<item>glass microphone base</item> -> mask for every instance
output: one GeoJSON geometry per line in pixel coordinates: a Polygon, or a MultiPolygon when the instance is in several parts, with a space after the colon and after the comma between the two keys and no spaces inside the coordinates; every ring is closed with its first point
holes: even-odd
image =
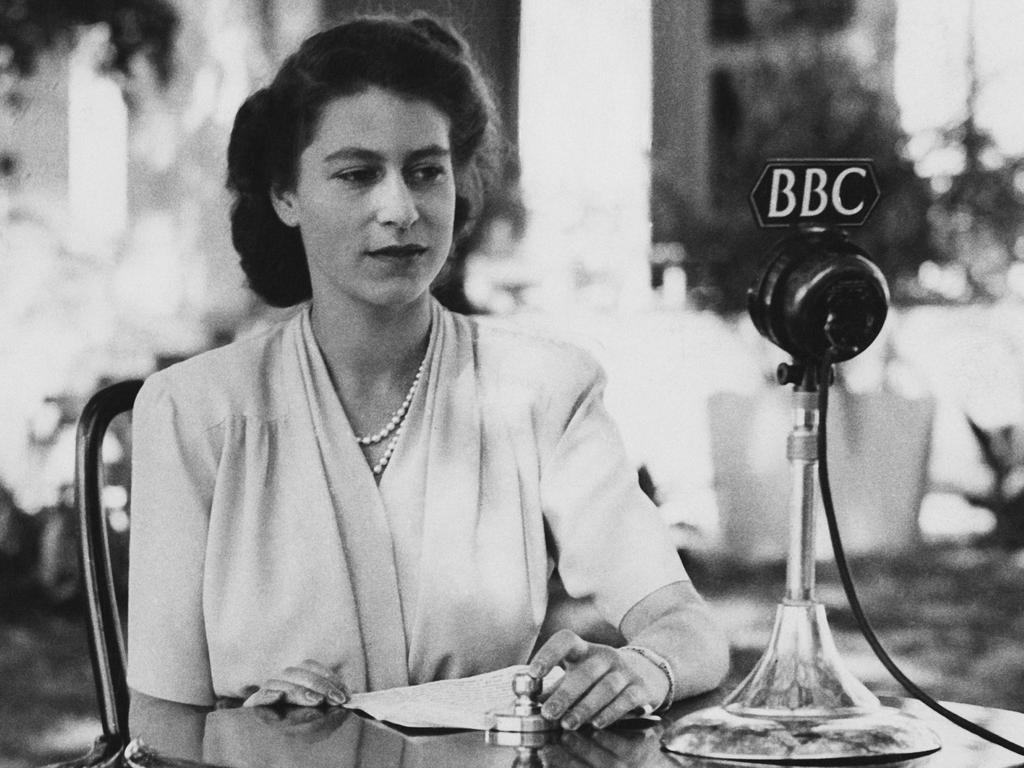
{"type": "Polygon", "coordinates": [[[738,715],[720,706],[696,712],[677,722],[662,739],[665,750],[689,756],[727,761],[789,764],[793,765],[890,763],[919,757],[939,750],[941,745],[934,733],[920,721],[895,709],[884,707],[864,715],[809,719],[738,715]]]}
{"type": "Polygon", "coordinates": [[[769,646],[751,673],[719,707],[701,710],[680,719],[667,730],[661,741],[666,750],[684,755],[739,762],[749,761],[789,764],[857,764],[894,761],[926,755],[941,748],[940,740],[924,723],[895,709],[883,707],[877,698],[844,668],[834,644],[822,605],[814,601],[789,601],[779,605],[769,646]]]}

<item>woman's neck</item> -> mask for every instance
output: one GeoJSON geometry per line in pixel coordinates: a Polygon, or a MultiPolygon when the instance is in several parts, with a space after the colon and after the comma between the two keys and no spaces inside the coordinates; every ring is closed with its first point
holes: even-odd
{"type": "Polygon", "coordinates": [[[340,307],[334,302],[313,302],[311,316],[313,332],[337,390],[350,389],[354,393],[377,387],[391,379],[405,380],[410,370],[415,371],[424,354],[431,322],[431,303],[429,295],[425,295],[412,304],[401,307],[361,307],[355,311],[350,307],[340,307]]]}

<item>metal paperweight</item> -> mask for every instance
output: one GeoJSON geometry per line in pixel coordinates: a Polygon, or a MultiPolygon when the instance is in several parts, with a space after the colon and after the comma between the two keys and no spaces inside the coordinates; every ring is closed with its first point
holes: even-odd
{"type": "Polygon", "coordinates": [[[541,707],[539,699],[543,685],[543,681],[524,672],[518,672],[513,676],[512,687],[515,698],[510,712],[493,712],[492,730],[500,732],[523,733],[544,732],[557,730],[561,727],[557,722],[544,718],[540,712],[541,707]]]}

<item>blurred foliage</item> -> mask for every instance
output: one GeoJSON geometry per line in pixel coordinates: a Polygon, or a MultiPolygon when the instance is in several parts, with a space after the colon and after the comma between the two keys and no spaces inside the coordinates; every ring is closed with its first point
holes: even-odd
{"type": "Polygon", "coordinates": [[[849,23],[856,10],[856,0],[748,0],[712,0],[710,8],[711,38],[716,41],[741,40],[749,38],[755,26],[763,30],[786,33],[805,30],[822,32],[841,29],[849,23]]]}
{"type": "Polygon", "coordinates": [[[992,135],[977,124],[978,101],[984,86],[978,68],[974,10],[973,5],[969,10],[966,61],[968,84],[963,120],[937,133],[932,150],[957,157],[960,165],[956,173],[936,179],[938,192],[932,210],[932,219],[941,241],[947,245],[943,254],[948,261],[959,260],[964,266],[970,289],[975,298],[991,299],[1003,296],[1006,287],[1003,281],[1008,266],[1013,260],[1024,225],[1024,158],[1005,156],[992,135]]]}
{"type": "Polygon", "coordinates": [[[1018,241],[1024,232],[1024,158],[1002,155],[990,133],[979,128],[974,119],[973,96],[968,102],[968,115],[964,120],[937,133],[932,151],[951,152],[959,156],[961,164],[960,172],[938,179],[938,190],[932,207],[931,216],[937,242],[943,244],[941,255],[946,262],[960,261],[964,266],[972,297],[987,300],[998,298],[1006,291],[1002,279],[1008,265],[1014,260],[1018,241]]]}
{"type": "Polygon", "coordinates": [[[967,214],[975,222],[995,231],[1011,252],[1020,226],[1024,218],[1024,196],[1021,189],[1024,171],[1024,158],[1004,157],[998,154],[991,136],[975,127],[971,119],[942,132],[943,144],[960,147],[964,150],[965,167],[962,172],[951,177],[949,187],[938,194],[934,205],[951,219],[958,214],[967,214]]]}
{"type": "Polygon", "coordinates": [[[712,106],[715,128],[712,138],[712,214],[703,216],[692,211],[683,215],[678,234],[689,255],[686,268],[693,299],[706,308],[728,314],[745,309],[745,292],[779,232],[758,230],[749,209],[748,194],[767,159],[807,157],[872,158],[883,196],[867,224],[849,234],[873,257],[893,287],[916,273],[920,263],[934,258],[928,215],[932,192],[903,153],[906,137],[901,133],[894,104],[872,80],[872,73],[863,71],[842,50],[819,39],[792,48],[791,55],[771,57],[733,74],[719,73],[712,106]]]}
{"type": "Polygon", "coordinates": [[[168,83],[173,71],[173,45],[179,22],[178,14],[169,0],[0,0],[0,72],[5,70],[19,76],[31,75],[40,54],[68,40],[77,27],[99,24],[107,25],[110,35],[110,51],[105,66],[112,72],[129,75],[133,59],[140,54],[149,59],[162,82],[168,83]]]}
{"type": "Polygon", "coordinates": [[[815,32],[824,32],[840,30],[848,26],[856,11],[857,0],[761,0],[756,9],[759,17],[759,25],[771,31],[799,32],[805,30],[815,32]]]}

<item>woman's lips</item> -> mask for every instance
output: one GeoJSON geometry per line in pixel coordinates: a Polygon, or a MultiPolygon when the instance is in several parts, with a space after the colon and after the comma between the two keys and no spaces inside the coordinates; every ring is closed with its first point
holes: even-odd
{"type": "Polygon", "coordinates": [[[427,250],[425,246],[414,244],[408,244],[404,245],[393,245],[367,251],[370,256],[390,258],[405,258],[419,255],[427,250]]]}

